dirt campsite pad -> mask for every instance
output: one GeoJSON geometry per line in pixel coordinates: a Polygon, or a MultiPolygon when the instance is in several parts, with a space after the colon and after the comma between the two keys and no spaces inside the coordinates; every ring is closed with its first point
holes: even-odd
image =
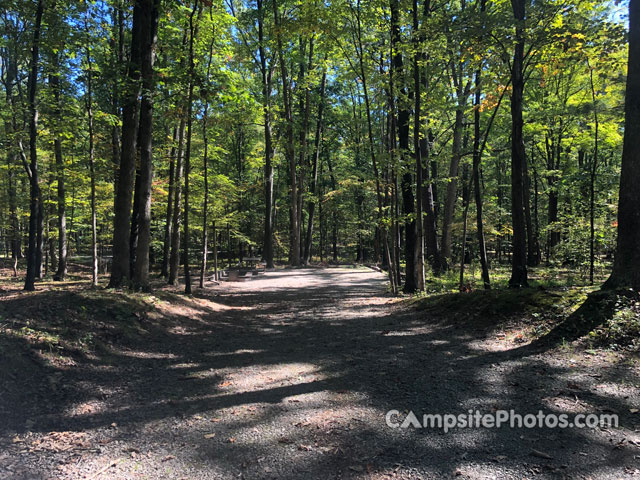
{"type": "Polygon", "coordinates": [[[118,292],[89,293],[54,289],[24,295],[17,288],[5,288],[0,295],[0,344],[4,363],[0,378],[0,479],[171,479],[494,478],[612,478],[640,478],[640,399],[636,363],[625,357],[563,351],[533,351],[492,331],[412,309],[386,293],[386,277],[367,268],[278,270],[244,283],[223,283],[184,298],[168,287],[123,308],[118,292]],[[384,418],[392,408],[401,420],[410,410],[417,415],[514,410],[519,413],[616,413],[621,424],[616,428],[455,428],[447,432],[437,428],[390,428],[384,418]],[[84,350],[67,345],[66,340],[86,326],[84,350]],[[113,320],[131,328],[113,329],[113,320]]]}

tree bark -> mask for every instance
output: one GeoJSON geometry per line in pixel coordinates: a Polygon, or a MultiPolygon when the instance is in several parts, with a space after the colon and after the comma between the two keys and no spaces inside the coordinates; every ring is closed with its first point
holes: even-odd
{"type": "MultiPolygon", "coordinates": [[[[429,167],[430,148],[428,139],[429,133],[429,121],[427,116],[427,120],[425,118],[423,135],[420,139],[420,147],[423,189],[422,187],[422,209],[424,213],[423,222],[424,247],[426,256],[434,273],[438,275],[444,270],[437,233],[436,222],[436,216],[434,204],[434,188],[432,175],[430,174],[429,167]]],[[[423,21],[427,21],[431,14],[431,5],[430,0],[426,0],[423,9],[423,21]]],[[[424,91],[427,92],[429,87],[429,79],[425,68],[423,68],[421,74],[424,91]]],[[[426,30],[423,28],[420,33],[420,43],[426,42],[426,30]]],[[[428,60],[426,53],[422,53],[422,61],[426,64],[428,60]]]]}
{"type": "Polygon", "coordinates": [[[553,131],[545,136],[545,142],[547,158],[547,169],[554,171],[547,176],[548,190],[548,212],[547,223],[550,228],[550,232],[548,238],[548,256],[549,258],[555,246],[560,243],[560,232],[557,225],[558,219],[558,210],[559,198],[557,185],[559,180],[556,170],[560,168],[561,163],[562,145],[562,135],[558,133],[558,138],[556,139],[553,131]]]}
{"type": "Polygon", "coordinates": [[[191,282],[189,257],[190,233],[189,227],[190,191],[191,146],[192,137],[193,109],[194,75],[194,46],[196,27],[194,23],[195,14],[198,7],[198,0],[195,0],[193,8],[189,20],[189,29],[190,33],[189,48],[189,75],[187,119],[187,134],[185,151],[184,192],[184,217],[183,221],[184,235],[184,266],[185,288],[185,294],[191,294],[191,282]]]}
{"type": "Polygon", "coordinates": [[[524,188],[523,191],[524,199],[525,219],[527,234],[527,266],[534,267],[539,265],[540,261],[538,253],[539,251],[538,232],[534,229],[531,211],[531,183],[528,168],[527,159],[523,165],[524,188]]]}
{"type": "Polygon", "coordinates": [[[37,146],[37,128],[38,122],[37,89],[39,58],[42,19],[44,7],[44,0],[38,0],[33,30],[32,53],[28,83],[29,129],[30,138],[29,142],[30,160],[28,165],[22,149],[23,160],[30,182],[30,208],[27,262],[27,269],[24,290],[31,291],[35,290],[35,279],[40,276],[42,258],[42,233],[43,211],[38,169],[37,146]]]}
{"type": "MultiPolygon", "coordinates": [[[[181,118],[178,133],[178,140],[173,181],[173,202],[171,223],[168,284],[175,285],[178,283],[178,274],[180,262],[180,242],[181,238],[180,231],[181,210],[182,206],[181,202],[182,198],[184,163],[184,142],[187,118],[184,111],[186,106],[184,103],[186,100],[181,98],[180,105],[180,112],[181,118]]],[[[188,35],[189,31],[185,29],[182,40],[183,49],[187,47],[188,35]]],[[[181,68],[184,68],[185,57],[183,56],[180,63],[181,68]]]]}
{"type": "Polygon", "coordinates": [[[149,290],[149,252],[151,240],[151,235],[150,231],[153,171],[152,154],[153,98],[154,83],[153,72],[157,39],[160,0],[152,0],[147,20],[148,26],[145,30],[143,49],[141,61],[142,96],[141,100],[139,126],[140,176],[140,191],[138,209],[138,239],[136,247],[136,260],[133,275],[133,285],[135,289],[149,290]]]}
{"type": "Polygon", "coordinates": [[[475,78],[476,88],[474,106],[474,130],[473,153],[473,164],[472,171],[476,212],[476,218],[477,236],[483,283],[484,289],[490,289],[490,281],[484,233],[483,216],[483,207],[480,177],[481,154],[480,147],[480,108],[482,96],[481,87],[481,68],[476,71],[475,78]]]}
{"type": "Polygon", "coordinates": [[[310,261],[313,236],[313,226],[315,210],[315,206],[317,201],[316,194],[318,178],[318,166],[320,153],[323,128],[323,120],[324,102],[327,72],[325,66],[322,76],[320,90],[320,101],[318,109],[318,116],[315,135],[311,182],[309,188],[309,192],[312,198],[309,202],[308,209],[308,224],[306,234],[304,249],[304,257],[303,264],[307,265],[310,261]]]}
{"type": "Polygon", "coordinates": [[[618,210],[618,236],[613,269],[610,277],[605,284],[604,288],[632,287],[636,292],[640,290],[640,224],[640,187],[640,157],[637,140],[640,135],[640,0],[629,0],[629,46],[628,69],[625,104],[625,123],[620,181],[620,192],[618,210]]]}
{"type": "MultiPolygon", "coordinates": [[[[414,216],[415,210],[415,204],[412,186],[413,178],[410,169],[403,174],[401,184],[403,207],[403,213],[405,217],[405,283],[403,289],[404,293],[411,293],[416,291],[417,283],[415,266],[416,246],[416,224],[414,216]]],[[[402,53],[399,49],[400,36],[399,13],[399,0],[391,0],[391,29],[392,69],[396,79],[401,79],[404,73],[404,67],[402,53]]],[[[400,155],[403,164],[409,150],[409,112],[406,102],[406,89],[403,85],[399,90],[401,99],[398,105],[398,131],[400,155]]]]}
{"type": "Polygon", "coordinates": [[[186,125],[186,118],[182,118],[178,135],[178,143],[174,179],[173,215],[172,219],[171,234],[168,284],[173,285],[177,285],[180,259],[180,230],[182,187],[184,148],[184,141],[186,125]]]}
{"type": "MultiPolygon", "coordinates": [[[[95,154],[94,143],[94,130],[92,102],[93,102],[92,77],[92,62],[91,53],[88,45],[85,49],[87,63],[86,80],[86,106],[88,121],[89,150],[90,188],[91,226],[91,243],[92,261],[91,265],[92,279],[92,286],[98,286],[98,268],[97,245],[96,195],[95,180],[95,163],[94,158],[95,154]]],[[[89,32],[88,19],[85,19],[85,28],[87,35],[89,32]]]]}
{"type": "Polygon", "coordinates": [[[137,0],[134,5],[133,14],[131,46],[131,53],[123,102],[122,127],[122,143],[115,204],[112,271],[109,286],[113,288],[123,286],[128,282],[130,275],[130,231],[132,196],[135,176],[139,114],[141,86],[140,81],[142,57],[142,47],[151,18],[152,0],[137,0]]]}
{"type": "MultiPolygon", "coordinates": [[[[124,64],[124,13],[122,4],[119,0],[117,5],[115,5],[112,12],[113,29],[112,40],[112,51],[115,65],[114,72],[114,79],[112,87],[112,112],[117,118],[121,118],[120,97],[120,80],[124,64]]],[[[114,189],[114,210],[117,196],[118,173],[121,155],[121,142],[119,129],[116,123],[111,129],[111,138],[112,154],[114,189]]]]}
{"type": "Polygon", "coordinates": [[[459,273],[459,291],[468,291],[467,287],[464,283],[465,266],[465,262],[467,255],[466,249],[467,243],[467,226],[468,212],[470,204],[470,187],[471,185],[468,179],[469,174],[468,169],[468,165],[464,163],[462,178],[462,192],[463,214],[462,219],[463,225],[463,229],[461,241],[460,266],[459,273]]]}
{"type": "Polygon", "coordinates": [[[452,234],[451,229],[458,192],[457,183],[458,185],[458,175],[459,165],[462,155],[462,142],[464,113],[461,108],[457,108],[455,114],[455,120],[453,133],[452,154],[446,191],[442,225],[442,256],[446,263],[451,257],[451,252],[452,234]]]}
{"type": "MultiPolygon", "coordinates": [[[[175,161],[177,153],[177,147],[178,127],[174,127],[172,135],[171,146],[169,150],[169,175],[168,194],[165,220],[163,246],[163,255],[161,267],[161,276],[167,278],[169,274],[169,261],[172,231],[172,211],[175,188],[175,161]]],[[[183,128],[184,124],[181,120],[180,128],[183,128]]]]}
{"type": "Polygon", "coordinates": [[[526,0],[511,0],[515,22],[516,40],[512,65],[511,78],[512,85],[511,104],[512,129],[511,150],[511,177],[513,242],[512,263],[512,270],[509,287],[528,287],[527,268],[526,230],[524,206],[524,179],[523,170],[526,157],[523,135],[523,103],[524,81],[523,69],[525,44],[524,37],[525,9],[526,0]]]}
{"type": "MultiPolygon", "coordinates": [[[[208,161],[208,153],[209,144],[208,131],[208,122],[209,100],[205,94],[204,103],[204,108],[202,124],[202,131],[204,148],[203,157],[204,196],[202,229],[203,228],[201,252],[201,264],[199,284],[199,288],[204,288],[207,267],[208,247],[208,220],[209,198],[208,161]]],[[[207,85],[210,81],[210,73],[214,50],[215,35],[213,36],[210,44],[206,74],[207,85]]],[[[210,16],[213,14],[210,6],[210,16]]]]}
{"type": "Polygon", "coordinates": [[[130,253],[129,260],[129,269],[131,280],[135,269],[137,248],[138,243],[139,221],[140,207],[142,203],[141,174],[139,157],[140,133],[140,128],[138,124],[138,138],[136,144],[137,144],[136,163],[135,177],[133,193],[133,202],[131,220],[129,242],[129,249],[130,253]]]}
{"type": "Polygon", "coordinates": [[[2,49],[0,53],[4,69],[4,82],[6,103],[9,114],[5,119],[5,132],[6,138],[11,140],[8,144],[6,161],[7,165],[7,180],[9,219],[9,227],[8,232],[10,253],[12,260],[12,276],[18,277],[17,268],[18,259],[22,254],[20,247],[21,243],[20,226],[17,207],[17,182],[15,169],[18,157],[18,153],[15,136],[18,130],[14,93],[14,87],[17,81],[18,73],[18,65],[17,42],[11,42],[6,48],[2,49]]]}
{"type": "Polygon", "coordinates": [[[594,134],[594,152],[590,170],[589,201],[590,233],[590,263],[589,274],[590,284],[593,285],[594,281],[595,259],[595,188],[599,157],[599,120],[596,96],[596,92],[593,77],[593,70],[587,61],[590,77],[590,85],[594,114],[595,131],[594,134]]]}
{"type": "MultiPolygon", "coordinates": [[[[57,179],[57,198],[58,228],[58,261],[57,270],[53,277],[54,281],[64,281],[67,274],[67,240],[66,217],[66,198],[63,154],[62,149],[62,143],[59,132],[55,130],[54,145],[55,167],[57,179]]],[[[52,67],[53,71],[49,81],[54,97],[54,107],[53,114],[58,124],[61,122],[60,89],[59,55],[55,52],[52,56],[52,67]]]]}
{"type": "Polygon", "coordinates": [[[274,152],[272,136],[271,115],[271,106],[272,70],[271,65],[267,66],[266,54],[264,44],[264,17],[263,4],[262,0],[257,0],[258,20],[258,48],[260,59],[260,67],[262,79],[263,109],[264,124],[265,160],[264,174],[265,178],[265,187],[264,198],[265,202],[264,223],[263,252],[263,258],[266,263],[266,268],[274,268],[273,235],[273,205],[274,183],[274,173],[273,162],[274,152]]]}
{"type": "Polygon", "coordinates": [[[300,266],[301,261],[300,250],[300,230],[298,220],[298,212],[297,203],[298,199],[297,186],[296,161],[294,147],[294,129],[292,111],[292,103],[290,85],[287,66],[284,56],[283,44],[281,36],[281,24],[278,4],[276,0],[272,2],[273,8],[279,61],[281,73],[285,123],[285,156],[289,165],[289,173],[291,190],[290,193],[290,243],[289,262],[291,266],[300,266]]]}
{"type": "Polygon", "coordinates": [[[8,189],[9,217],[10,217],[9,238],[12,263],[13,276],[17,278],[17,264],[19,253],[19,222],[17,212],[16,185],[14,165],[15,163],[15,153],[10,150],[7,155],[8,189]]]}
{"type": "MultiPolygon", "coordinates": [[[[298,176],[297,208],[298,218],[297,223],[300,230],[299,236],[300,240],[300,250],[302,255],[304,250],[303,229],[303,208],[304,186],[307,168],[307,159],[308,137],[310,125],[310,115],[311,109],[310,92],[311,92],[307,74],[310,75],[313,67],[314,49],[314,36],[309,37],[309,46],[308,61],[305,66],[304,55],[306,42],[300,41],[301,45],[301,52],[300,73],[297,83],[305,93],[300,95],[299,106],[300,115],[302,119],[302,125],[299,134],[299,141],[300,145],[298,165],[300,166],[300,173],[298,176]]],[[[304,263],[302,258],[300,263],[304,263]]]]}
{"type": "Polygon", "coordinates": [[[415,50],[413,57],[414,95],[415,106],[414,107],[414,145],[416,168],[416,224],[417,228],[416,249],[416,261],[415,265],[416,275],[416,288],[420,291],[425,291],[424,247],[423,198],[423,172],[424,172],[422,160],[421,123],[421,86],[420,61],[421,57],[418,12],[418,0],[413,0],[413,28],[416,41],[415,50]]]}
{"type": "MultiPolygon", "coordinates": [[[[334,204],[332,207],[332,260],[334,264],[338,264],[338,226],[337,209],[334,204]]],[[[331,187],[334,192],[337,188],[337,183],[333,171],[333,169],[330,155],[327,158],[327,164],[329,172],[331,183],[331,187]]]]}
{"type": "MultiPolygon", "coordinates": [[[[376,189],[377,211],[376,242],[382,238],[383,247],[385,258],[390,257],[389,252],[388,232],[384,220],[383,201],[382,190],[380,180],[380,173],[376,156],[375,140],[373,134],[373,124],[371,112],[371,104],[367,82],[367,76],[365,70],[365,63],[364,59],[365,55],[362,39],[361,4],[360,0],[358,0],[356,11],[356,23],[357,27],[356,34],[356,51],[358,56],[359,76],[363,86],[363,94],[366,108],[369,148],[375,181],[376,189]]],[[[376,263],[378,260],[378,252],[379,248],[376,243],[376,263]]],[[[394,292],[396,287],[391,281],[394,292]]]]}

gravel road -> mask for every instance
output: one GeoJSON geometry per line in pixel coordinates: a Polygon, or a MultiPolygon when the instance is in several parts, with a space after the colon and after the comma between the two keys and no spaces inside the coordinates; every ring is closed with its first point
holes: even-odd
{"type": "Polygon", "coordinates": [[[46,371],[43,377],[21,379],[45,384],[46,392],[34,386],[33,404],[24,396],[22,407],[0,410],[0,479],[233,479],[443,478],[500,479],[548,478],[597,479],[640,478],[640,397],[635,369],[624,361],[606,362],[584,353],[532,352],[518,345],[508,345],[494,334],[409,309],[387,294],[385,276],[365,268],[278,270],[252,281],[212,286],[179,304],[166,304],[158,294],[158,309],[140,320],[148,324],[147,333],[135,341],[114,343],[111,351],[65,369],[46,371]],[[619,428],[455,428],[447,433],[437,428],[389,428],[384,417],[390,409],[417,414],[491,412],[514,409],[518,413],[619,413],[619,428]]]}

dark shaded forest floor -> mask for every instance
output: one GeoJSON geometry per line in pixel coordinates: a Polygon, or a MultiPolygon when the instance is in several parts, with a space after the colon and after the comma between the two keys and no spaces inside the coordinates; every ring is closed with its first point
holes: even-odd
{"type": "Polygon", "coordinates": [[[365,268],[278,270],[251,282],[214,285],[188,298],[165,286],[148,295],[89,289],[77,277],[64,285],[43,284],[36,293],[22,293],[20,283],[4,279],[0,285],[0,478],[17,479],[180,479],[478,478],[640,478],[640,363],[629,353],[595,349],[581,341],[553,347],[537,338],[554,329],[554,319],[571,307],[567,290],[446,295],[407,302],[387,296],[385,276],[365,268]],[[427,413],[466,413],[470,408],[486,412],[514,409],[519,413],[618,413],[620,428],[570,429],[455,429],[446,434],[436,429],[391,429],[384,422],[389,409],[427,413]]]}

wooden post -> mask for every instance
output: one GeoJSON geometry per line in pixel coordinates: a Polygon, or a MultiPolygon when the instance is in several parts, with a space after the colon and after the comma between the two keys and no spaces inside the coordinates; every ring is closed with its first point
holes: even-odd
{"type": "Polygon", "coordinates": [[[219,280],[218,275],[218,266],[217,245],[217,239],[216,222],[214,221],[212,226],[213,236],[213,242],[214,264],[214,280],[217,281],[219,280]]]}

